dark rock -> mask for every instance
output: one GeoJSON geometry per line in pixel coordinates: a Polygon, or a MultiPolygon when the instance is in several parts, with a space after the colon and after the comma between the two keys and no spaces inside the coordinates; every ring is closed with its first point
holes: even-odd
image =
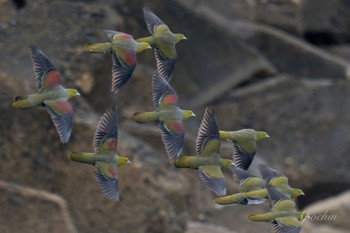
{"type": "Polygon", "coordinates": [[[349,62],[312,45],[296,37],[290,35],[280,30],[265,25],[239,20],[229,20],[218,12],[204,5],[198,9],[182,0],[178,0],[183,6],[189,9],[193,9],[195,14],[220,28],[228,34],[235,38],[240,38],[250,45],[258,49],[263,56],[267,57],[272,64],[279,72],[291,74],[296,77],[337,79],[342,79],[349,78],[349,62]]]}
{"type": "Polygon", "coordinates": [[[301,29],[306,39],[313,43],[323,45],[331,44],[348,42],[350,37],[349,29],[350,25],[350,21],[348,17],[350,10],[350,5],[348,1],[344,0],[326,1],[309,0],[305,1],[306,0],[302,1],[301,29]]]}

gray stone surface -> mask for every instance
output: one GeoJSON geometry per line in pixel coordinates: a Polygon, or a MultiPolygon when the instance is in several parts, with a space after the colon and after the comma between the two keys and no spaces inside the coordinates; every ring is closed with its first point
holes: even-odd
{"type": "Polygon", "coordinates": [[[77,232],[73,224],[64,199],[58,195],[21,186],[10,182],[0,181],[0,190],[1,194],[0,199],[0,231],[4,233],[17,232],[40,233],[48,233],[46,232],[59,233],[63,232],[70,233],[75,233],[77,232]]]}

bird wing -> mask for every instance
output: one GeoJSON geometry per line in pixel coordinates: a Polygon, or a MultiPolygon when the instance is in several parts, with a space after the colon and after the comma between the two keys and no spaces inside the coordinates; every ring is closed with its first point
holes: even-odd
{"type": "Polygon", "coordinates": [[[166,106],[173,105],[178,106],[178,97],[176,93],[166,80],[156,72],[156,73],[153,74],[152,82],[153,98],[153,102],[154,106],[156,109],[161,106],[166,106]]]}
{"type": "Polygon", "coordinates": [[[207,185],[209,189],[219,196],[223,196],[226,195],[226,187],[225,183],[224,176],[220,167],[212,165],[207,165],[209,166],[201,166],[198,168],[198,172],[199,176],[203,182],[207,185]]]}
{"type": "Polygon", "coordinates": [[[283,205],[280,205],[281,201],[288,200],[290,200],[290,198],[289,198],[285,195],[280,192],[274,187],[268,184],[265,185],[265,186],[268,192],[269,196],[270,204],[271,208],[278,210],[282,208],[283,210],[283,205]]]}
{"type": "Polygon", "coordinates": [[[275,219],[275,223],[273,223],[272,232],[273,233],[299,233],[301,230],[301,222],[299,221],[294,217],[280,217],[275,219]]]}
{"type": "Polygon", "coordinates": [[[60,86],[61,86],[60,77],[60,75],[56,68],[49,59],[35,44],[32,44],[28,46],[30,47],[33,66],[34,71],[36,79],[37,88],[40,90],[43,88],[54,88],[60,86]]]}
{"type": "Polygon", "coordinates": [[[273,169],[272,168],[262,164],[261,163],[258,167],[262,176],[266,183],[270,183],[271,180],[276,178],[279,177],[285,177],[285,175],[278,171],[273,169]]]}
{"type": "Polygon", "coordinates": [[[99,184],[100,188],[105,195],[110,199],[118,201],[119,199],[119,186],[118,177],[117,166],[102,162],[98,162],[95,167],[95,175],[99,184]]]}
{"type": "Polygon", "coordinates": [[[155,55],[157,68],[158,71],[161,76],[162,77],[169,82],[170,82],[174,68],[177,55],[176,54],[175,45],[170,48],[162,51],[159,48],[155,47],[154,48],[155,55]]]}
{"type": "Polygon", "coordinates": [[[88,43],[81,49],[85,52],[96,53],[111,53],[112,49],[112,44],[110,42],[106,42],[104,43],[88,43]]]}
{"type": "Polygon", "coordinates": [[[112,86],[111,88],[112,92],[116,94],[121,87],[125,85],[130,78],[136,66],[136,55],[131,53],[127,53],[130,54],[127,56],[128,58],[123,57],[118,55],[114,52],[112,52],[112,86]]]}
{"type": "Polygon", "coordinates": [[[185,129],[182,121],[167,121],[165,122],[160,122],[159,125],[162,135],[162,139],[166,149],[170,161],[176,161],[178,158],[182,150],[184,143],[184,141],[185,129]]]}
{"type": "Polygon", "coordinates": [[[97,127],[94,137],[93,144],[96,152],[105,151],[116,151],[117,144],[118,138],[118,112],[117,107],[110,107],[102,116],[99,121],[97,127]]]}
{"type": "Polygon", "coordinates": [[[242,150],[239,145],[234,142],[233,143],[233,160],[237,167],[247,170],[250,166],[254,158],[255,152],[253,153],[247,153],[242,150]]]}
{"type": "Polygon", "coordinates": [[[149,9],[150,8],[144,7],[143,10],[144,17],[147,27],[148,30],[151,35],[154,35],[155,32],[157,27],[161,25],[163,25],[168,28],[164,22],[149,9]]]}
{"type": "Polygon", "coordinates": [[[70,103],[65,99],[58,99],[56,100],[48,100],[44,101],[44,105],[50,116],[53,122],[60,137],[61,142],[66,144],[69,140],[72,131],[73,109],[70,103]]]}
{"type": "Polygon", "coordinates": [[[205,112],[200,126],[199,129],[198,135],[196,139],[196,151],[197,155],[209,155],[215,153],[219,153],[220,147],[220,141],[218,128],[215,116],[214,109],[208,106],[205,110],[205,112]]]}
{"type": "Polygon", "coordinates": [[[115,35],[124,34],[124,33],[118,31],[108,30],[104,30],[104,32],[107,36],[110,41],[113,41],[114,39],[114,37],[115,35]]]}
{"type": "Polygon", "coordinates": [[[242,192],[246,192],[254,190],[261,189],[264,187],[264,182],[255,176],[244,170],[238,167],[234,166],[229,166],[231,167],[227,167],[236,175],[234,176],[238,179],[239,185],[239,191],[242,192]]]}

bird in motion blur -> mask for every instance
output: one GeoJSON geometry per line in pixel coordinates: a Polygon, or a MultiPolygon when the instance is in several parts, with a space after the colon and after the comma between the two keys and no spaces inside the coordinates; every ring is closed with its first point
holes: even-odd
{"type": "Polygon", "coordinates": [[[38,92],[34,94],[19,96],[15,97],[14,101],[12,104],[13,107],[21,109],[26,109],[38,106],[42,106],[46,108],[56,128],[62,143],[67,143],[70,138],[72,130],[73,110],[72,105],[67,101],[72,97],[81,95],[76,89],[65,89],[61,83],[61,75],[46,55],[35,45],[31,44],[29,47],[31,51],[31,54],[38,92]]]}
{"type": "Polygon", "coordinates": [[[303,220],[307,217],[307,214],[304,212],[297,211],[295,202],[281,193],[275,188],[269,185],[265,185],[268,191],[271,211],[266,213],[260,214],[252,214],[248,215],[248,219],[252,221],[267,222],[273,223],[272,232],[277,233],[299,233],[301,230],[303,220]]]}
{"type": "Polygon", "coordinates": [[[118,112],[116,107],[110,107],[102,116],[99,121],[94,137],[93,144],[94,144],[95,152],[88,153],[84,152],[71,152],[68,156],[71,160],[83,163],[87,163],[95,166],[95,174],[101,190],[110,199],[118,201],[119,199],[119,191],[118,168],[125,164],[130,163],[129,159],[126,157],[119,156],[116,151],[117,150],[118,134],[118,112]]]}
{"type": "Polygon", "coordinates": [[[251,164],[257,151],[257,142],[265,138],[269,138],[269,136],[266,132],[260,131],[256,131],[252,129],[244,129],[236,131],[220,131],[220,138],[228,140],[233,142],[234,147],[233,154],[233,159],[237,167],[247,170],[251,164]]]}
{"type": "Polygon", "coordinates": [[[192,110],[183,110],[179,108],[179,102],[178,97],[176,93],[166,80],[163,78],[157,72],[153,74],[152,82],[153,100],[153,104],[156,110],[151,112],[146,112],[136,113],[130,118],[138,123],[157,122],[161,130],[163,142],[170,161],[177,160],[182,150],[184,143],[185,128],[184,127],[183,121],[191,117],[194,117],[195,115],[192,110]]]}
{"type": "Polygon", "coordinates": [[[136,66],[137,62],[136,54],[151,48],[149,44],[145,42],[138,42],[134,40],[133,36],[122,32],[113,31],[109,30],[105,30],[105,32],[111,42],[99,43],[89,43],[84,46],[83,49],[84,52],[98,53],[108,53],[112,54],[112,82],[111,91],[116,94],[122,86],[124,86],[130,78],[136,66]]]}
{"type": "Polygon", "coordinates": [[[228,168],[233,172],[235,177],[238,182],[239,188],[239,192],[235,194],[216,198],[214,200],[215,203],[222,205],[240,204],[242,205],[255,204],[259,204],[264,202],[267,198],[267,192],[265,188],[265,184],[263,180],[238,167],[233,166],[228,168]],[[252,193],[252,195],[249,194],[252,193]]]}
{"type": "Polygon", "coordinates": [[[172,33],[167,25],[148,8],[143,8],[144,18],[147,25],[147,28],[151,36],[137,39],[137,41],[142,42],[146,42],[150,44],[154,48],[157,67],[157,69],[161,76],[169,82],[171,78],[174,68],[177,56],[176,45],[179,41],[188,39],[182,34],[178,33],[172,33]]]}
{"type": "Polygon", "coordinates": [[[219,132],[214,111],[212,107],[207,107],[206,109],[201,123],[196,141],[196,156],[191,156],[181,155],[178,160],[172,162],[175,167],[182,168],[188,168],[197,169],[200,178],[208,187],[211,190],[217,195],[222,196],[226,194],[226,186],[223,173],[221,168],[227,167],[234,166],[233,160],[226,159],[222,159],[219,154],[221,142],[220,143],[219,132]]]}

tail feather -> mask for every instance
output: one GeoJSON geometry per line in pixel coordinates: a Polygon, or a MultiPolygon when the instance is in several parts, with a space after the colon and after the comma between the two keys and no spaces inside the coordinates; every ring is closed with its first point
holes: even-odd
{"type": "Polygon", "coordinates": [[[237,193],[232,195],[221,197],[216,198],[215,197],[214,202],[221,205],[230,205],[237,204],[246,205],[248,204],[248,200],[245,197],[243,193],[237,193]]]}
{"type": "Polygon", "coordinates": [[[12,104],[13,107],[16,108],[24,109],[29,108],[36,106],[36,104],[29,100],[28,97],[29,96],[18,96],[14,98],[14,102],[12,104]]]}
{"type": "Polygon", "coordinates": [[[131,119],[138,123],[142,123],[155,122],[157,123],[158,121],[158,117],[157,112],[135,112],[131,118],[131,119]]]}
{"type": "Polygon", "coordinates": [[[96,158],[95,153],[89,153],[75,152],[71,152],[68,156],[68,158],[74,161],[84,163],[93,164],[93,166],[96,162],[96,158]]]}

